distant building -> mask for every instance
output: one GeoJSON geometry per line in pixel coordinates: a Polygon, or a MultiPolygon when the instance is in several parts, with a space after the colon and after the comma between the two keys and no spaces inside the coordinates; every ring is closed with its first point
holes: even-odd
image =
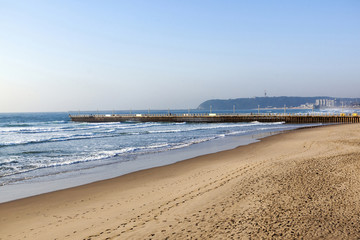
{"type": "Polygon", "coordinates": [[[313,109],[314,108],[314,104],[306,103],[305,104],[301,104],[299,107],[299,108],[304,109],[313,109]]]}
{"type": "Polygon", "coordinates": [[[316,99],[315,104],[316,106],[323,107],[335,107],[335,100],[333,99],[316,99]]]}

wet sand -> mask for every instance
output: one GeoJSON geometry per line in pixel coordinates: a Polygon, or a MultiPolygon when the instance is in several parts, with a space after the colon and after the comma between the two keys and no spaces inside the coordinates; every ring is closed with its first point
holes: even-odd
{"type": "Polygon", "coordinates": [[[108,180],[6,203],[0,204],[0,239],[210,239],[267,239],[272,238],[289,239],[293,238],[316,239],[360,239],[360,124],[351,124],[296,130],[286,133],[268,137],[256,143],[230,150],[198,157],[162,167],[145,170],[108,180]]]}

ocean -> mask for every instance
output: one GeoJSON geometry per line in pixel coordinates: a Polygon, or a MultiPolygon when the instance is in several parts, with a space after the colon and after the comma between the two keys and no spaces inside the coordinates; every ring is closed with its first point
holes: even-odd
{"type": "MultiPolygon", "coordinates": [[[[257,122],[243,123],[140,123],[133,122],[113,123],[81,123],[71,122],[68,113],[1,113],[0,118],[0,202],[33,195],[53,190],[74,186],[121,175],[139,170],[168,164],[195,156],[236,147],[256,141],[253,137],[309,126],[304,124],[298,125],[279,123],[261,123],[257,122]]],[[[293,110],[293,112],[301,112],[305,113],[311,110],[293,110]]],[[[150,113],[167,113],[169,110],[163,110],[150,113]]],[[[149,111],[138,111],[132,113],[146,113],[149,111]]],[[[172,113],[189,112],[179,110],[172,113]]],[[[124,111],[118,111],[114,113],[129,113],[124,111]]],[[[265,112],[277,112],[268,110],[265,112]]],[[[99,112],[104,114],[109,112],[99,112]]]]}

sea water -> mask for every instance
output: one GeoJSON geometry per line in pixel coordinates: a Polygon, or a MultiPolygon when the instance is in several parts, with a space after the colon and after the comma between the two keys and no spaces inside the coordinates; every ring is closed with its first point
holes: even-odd
{"type": "MultiPolygon", "coordinates": [[[[210,152],[208,146],[223,146],[212,151],[222,150],[251,142],[251,140],[237,143],[233,141],[229,144],[225,144],[227,139],[238,137],[250,137],[258,134],[271,133],[303,127],[308,125],[283,124],[283,122],[271,123],[250,122],[246,123],[165,123],[150,122],[146,123],[132,122],[100,123],[85,123],[71,122],[68,113],[2,113],[0,117],[0,202],[62,188],[117,176],[142,169],[169,164],[187,158],[210,152]],[[61,179],[65,183],[55,186],[49,186],[49,182],[61,179]],[[40,191],[32,191],[31,188],[41,189],[41,186],[48,186],[40,191]],[[26,184],[27,191],[16,186],[23,186],[26,184]],[[193,150],[197,146],[202,146],[202,150],[193,150]],[[178,158],[168,157],[172,155],[181,156],[178,158]],[[161,153],[166,153],[166,157],[160,157],[161,153]],[[5,196],[11,191],[13,196],[5,196]],[[23,191],[18,195],[16,191],[23,191]],[[92,177],[95,172],[97,177],[92,177]]],[[[158,111],[150,113],[166,113],[169,111],[158,111]]],[[[139,111],[139,113],[147,113],[147,111],[139,111]]],[[[186,112],[188,111],[177,111],[176,113],[186,112]]],[[[119,113],[129,113],[124,111],[119,113]]]]}

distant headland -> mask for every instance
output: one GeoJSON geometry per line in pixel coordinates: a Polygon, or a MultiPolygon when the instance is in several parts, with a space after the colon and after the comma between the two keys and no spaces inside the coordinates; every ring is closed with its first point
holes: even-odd
{"type": "Polygon", "coordinates": [[[335,108],[339,107],[356,108],[360,107],[360,98],[338,98],[326,96],[306,97],[299,97],[281,96],[279,97],[260,97],[246,98],[226,99],[228,100],[220,99],[216,99],[208,100],[200,104],[197,109],[202,110],[213,108],[211,109],[216,110],[230,110],[235,108],[238,109],[277,108],[284,108],[285,105],[288,108],[300,108],[306,109],[317,108],[335,108]]]}

